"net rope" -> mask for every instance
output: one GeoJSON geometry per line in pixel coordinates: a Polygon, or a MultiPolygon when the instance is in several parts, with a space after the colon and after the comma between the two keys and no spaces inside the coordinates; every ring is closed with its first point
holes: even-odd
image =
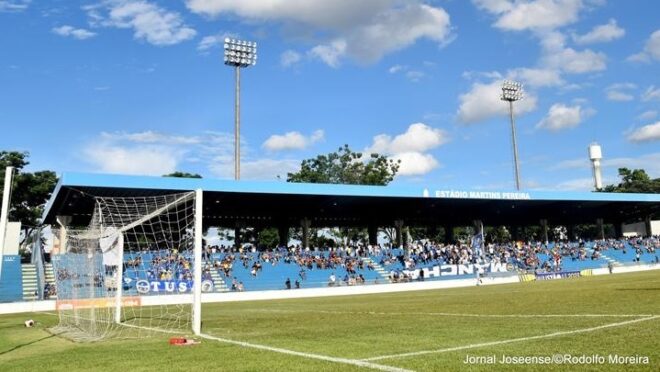
{"type": "Polygon", "coordinates": [[[149,197],[96,197],[94,211],[90,224],[84,229],[67,229],[65,237],[63,254],[53,256],[53,269],[57,288],[59,324],[53,328],[53,332],[77,341],[92,341],[110,338],[136,338],[147,337],[157,332],[188,332],[191,328],[194,255],[195,192],[149,197]]]}

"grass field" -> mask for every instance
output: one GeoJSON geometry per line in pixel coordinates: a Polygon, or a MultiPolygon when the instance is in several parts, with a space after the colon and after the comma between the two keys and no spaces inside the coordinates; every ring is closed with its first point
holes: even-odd
{"type": "Polygon", "coordinates": [[[20,314],[0,317],[0,371],[84,371],[91,370],[133,371],[151,370],[302,371],[405,370],[428,371],[465,370],[660,370],[660,270],[648,272],[518,284],[372,295],[293,300],[208,304],[203,307],[203,332],[219,339],[203,339],[200,345],[185,347],[168,346],[168,335],[140,340],[115,340],[84,344],[76,343],[52,335],[45,329],[57,323],[57,317],[50,314],[20,314]],[[577,365],[558,364],[540,365],[465,364],[466,357],[509,356],[551,356],[555,354],[588,355],[599,354],[605,358],[605,364],[577,365]],[[610,364],[609,355],[649,357],[649,364],[610,364]],[[28,317],[37,321],[37,328],[26,329],[22,324],[28,317]],[[228,343],[240,340],[249,344],[228,343]]]}

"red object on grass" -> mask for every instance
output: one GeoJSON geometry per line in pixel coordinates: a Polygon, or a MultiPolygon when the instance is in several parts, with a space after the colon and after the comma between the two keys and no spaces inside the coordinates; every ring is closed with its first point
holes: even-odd
{"type": "Polygon", "coordinates": [[[187,341],[185,337],[171,337],[169,340],[169,344],[172,345],[181,345],[186,343],[187,341]]]}

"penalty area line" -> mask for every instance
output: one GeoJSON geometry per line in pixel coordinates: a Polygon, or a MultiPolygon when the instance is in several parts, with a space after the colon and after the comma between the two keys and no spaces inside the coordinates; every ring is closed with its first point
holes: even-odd
{"type": "Polygon", "coordinates": [[[660,317],[660,315],[657,315],[648,317],[603,325],[594,327],[567,331],[561,331],[543,335],[532,336],[476,344],[471,344],[462,346],[433,350],[426,350],[399,354],[387,355],[362,359],[362,361],[376,361],[386,359],[400,358],[431,354],[450,352],[497,345],[556,337],[560,336],[584,333],[596,331],[604,329],[618,327],[627,325],[656,319],[660,317]]]}
{"type": "Polygon", "coordinates": [[[384,365],[368,362],[370,361],[334,357],[317,354],[301,352],[280,348],[234,340],[204,334],[200,334],[199,337],[239,346],[290,355],[302,357],[310,359],[314,359],[337,363],[351,365],[361,367],[390,372],[412,372],[410,370],[384,365]]]}
{"type": "MultiPolygon", "coordinates": [[[[290,355],[302,357],[310,359],[314,359],[337,363],[350,365],[389,372],[414,372],[411,370],[379,364],[373,363],[369,361],[334,357],[317,354],[301,352],[280,348],[234,340],[218,337],[206,334],[201,334],[196,336],[206,339],[239,346],[290,355]]],[[[169,330],[131,325],[127,324],[123,324],[124,326],[149,330],[159,332],[173,334],[180,334],[180,331],[169,330]]]]}

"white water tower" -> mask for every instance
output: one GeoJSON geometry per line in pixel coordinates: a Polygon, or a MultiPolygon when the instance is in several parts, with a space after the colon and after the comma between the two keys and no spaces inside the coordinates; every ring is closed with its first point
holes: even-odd
{"type": "Polygon", "coordinates": [[[602,151],[600,145],[594,142],[594,143],[590,144],[588,149],[589,153],[589,157],[592,163],[593,168],[593,172],[594,184],[596,190],[602,189],[602,178],[601,167],[602,151]]]}

